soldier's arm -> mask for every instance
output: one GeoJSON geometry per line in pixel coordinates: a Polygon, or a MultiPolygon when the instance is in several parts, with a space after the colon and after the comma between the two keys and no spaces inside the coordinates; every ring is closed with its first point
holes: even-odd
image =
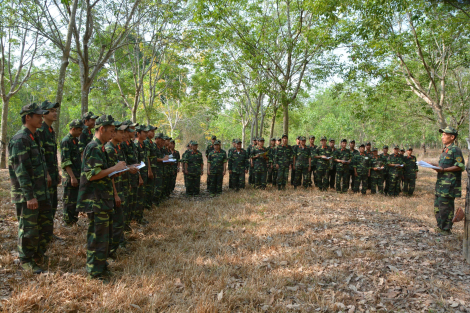
{"type": "Polygon", "coordinates": [[[103,178],[115,171],[123,170],[126,166],[125,162],[123,161],[118,162],[117,164],[111,167],[106,169],[102,169],[103,161],[97,150],[99,148],[94,148],[85,155],[83,160],[84,164],[83,168],[86,178],[90,181],[98,180],[103,178]]]}
{"type": "Polygon", "coordinates": [[[22,139],[20,139],[12,145],[9,158],[11,163],[12,169],[14,171],[20,187],[21,188],[26,199],[28,201],[35,199],[32,186],[32,178],[29,173],[33,173],[33,170],[29,153],[30,151],[29,145],[25,144],[22,139]]]}

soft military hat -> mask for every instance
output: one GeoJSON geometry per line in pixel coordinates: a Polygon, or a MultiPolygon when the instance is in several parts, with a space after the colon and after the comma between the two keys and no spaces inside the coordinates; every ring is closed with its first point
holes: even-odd
{"type": "Polygon", "coordinates": [[[284,133],[281,138],[281,139],[285,137],[288,138],[288,135],[284,133]]]}
{"type": "Polygon", "coordinates": [[[129,126],[124,124],[119,125],[121,126],[116,126],[116,131],[119,130],[123,131],[129,129],[129,126]]]}
{"type": "Polygon", "coordinates": [[[198,142],[197,141],[193,141],[192,140],[191,145],[198,145],[198,142]]]}
{"type": "Polygon", "coordinates": [[[152,131],[157,129],[158,127],[150,125],[147,126],[148,130],[148,131],[152,131]]]}
{"type": "Polygon", "coordinates": [[[356,143],[355,140],[351,140],[350,143],[356,143]]]}
{"type": "Polygon", "coordinates": [[[361,143],[359,147],[365,147],[365,144],[362,143],[362,145],[361,143]]]}
{"type": "Polygon", "coordinates": [[[297,136],[296,139],[299,140],[300,140],[301,136],[297,136]]]}
{"type": "MultiPolygon", "coordinates": [[[[164,137],[163,133],[159,133],[154,137],[158,139],[163,139],[164,137]]],[[[191,140],[190,143],[191,145],[191,140]]]]}
{"type": "Polygon", "coordinates": [[[214,145],[219,145],[222,143],[218,140],[216,140],[215,142],[214,140],[214,145]]]}
{"type": "Polygon", "coordinates": [[[400,146],[396,145],[395,144],[394,149],[399,149],[399,147],[400,146]]]}
{"type": "Polygon", "coordinates": [[[410,145],[407,150],[410,151],[408,150],[413,150],[413,149],[410,145]]]}
{"type": "Polygon", "coordinates": [[[371,149],[373,150],[371,151],[377,151],[379,150],[375,147],[371,149]]]}
{"type": "Polygon", "coordinates": [[[96,119],[99,117],[95,115],[94,114],[94,113],[90,111],[91,112],[87,112],[82,115],[82,118],[85,120],[92,119],[96,119]]]}
{"type": "Polygon", "coordinates": [[[175,143],[175,140],[171,139],[170,142],[171,143],[175,143]]]}
{"type": "Polygon", "coordinates": [[[171,138],[165,135],[163,137],[164,140],[168,140],[171,138]]]}
{"type": "Polygon", "coordinates": [[[334,141],[336,140],[331,138],[329,142],[336,142],[334,141]]]}
{"type": "Polygon", "coordinates": [[[346,142],[347,144],[347,139],[342,139],[341,142],[346,142]]]}
{"type": "Polygon", "coordinates": [[[186,147],[190,147],[191,145],[189,142],[186,147]]]}
{"type": "Polygon", "coordinates": [[[283,138],[279,137],[278,136],[277,141],[281,141],[282,139],[283,138]]]}
{"type": "Polygon", "coordinates": [[[274,137],[269,140],[271,141],[276,141],[276,138],[274,137]]]}
{"type": "Polygon", "coordinates": [[[322,141],[323,140],[327,140],[326,136],[322,136],[320,140],[322,141]]]}
{"type": "Polygon", "coordinates": [[[115,121],[113,117],[110,115],[103,115],[96,119],[95,126],[95,128],[100,128],[98,127],[104,126],[113,125],[115,121]]]}
{"type": "Polygon", "coordinates": [[[315,139],[315,137],[316,136],[313,135],[309,136],[309,139],[315,139]]]}
{"type": "Polygon", "coordinates": [[[367,142],[366,145],[367,146],[371,146],[371,142],[367,142]]]}
{"type": "Polygon", "coordinates": [[[265,141],[264,137],[260,137],[259,136],[258,141],[265,141]]]}
{"type": "Polygon", "coordinates": [[[41,107],[41,109],[45,110],[49,110],[51,109],[60,107],[60,103],[53,103],[46,100],[46,101],[43,102],[40,107],[41,107]]]}
{"type": "Polygon", "coordinates": [[[238,143],[242,143],[242,140],[240,139],[238,139],[235,141],[238,145],[238,143]]]}
{"type": "Polygon", "coordinates": [[[212,140],[216,140],[217,139],[215,135],[214,134],[211,138],[212,140]]]}
{"type": "Polygon", "coordinates": [[[130,120],[128,120],[122,123],[125,124],[129,126],[130,127],[135,127],[139,126],[139,123],[134,123],[130,120]]]}
{"type": "Polygon", "coordinates": [[[127,126],[127,128],[125,130],[132,133],[135,132],[135,129],[129,128],[131,127],[124,122],[123,125],[127,126]]]}
{"type": "Polygon", "coordinates": [[[116,125],[116,129],[117,128],[122,125],[123,125],[123,123],[115,120],[113,124],[115,127],[116,125]]]}
{"type": "Polygon", "coordinates": [[[405,151],[405,148],[403,147],[402,146],[401,151],[405,151]]]}
{"type": "Polygon", "coordinates": [[[258,141],[258,139],[259,138],[255,137],[251,140],[254,141],[258,141]]]}
{"type": "Polygon", "coordinates": [[[384,145],[383,148],[384,149],[388,149],[389,148],[388,145],[384,145]]]}
{"type": "Polygon", "coordinates": [[[440,134],[441,133],[444,133],[458,135],[458,131],[452,127],[448,126],[447,127],[443,129],[439,129],[440,134]]]}
{"type": "Polygon", "coordinates": [[[20,112],[20,116],[22,116],[33,113],[34,114],[42,114],[40,115],[46,114],[49,112],[46,110],[41,109],[36,103],[34,103],[27,105],[23,106],[20,112]]]}
{"type": "Polygon", "coordinates": [[[237,139],[232,139],[232,143],[237,143],[237,139]]]}
{"type": "Polygon", "coordinates": [[[76,128],[80,128],[84,129],[88,128],[83,122],[83,121],[79,119],[75,119],[71,121],[69,125],[69,129],[76,128]]]}
{"type": "Polygon", "coordinates": [[[306,137],[304,136],[299,136],[299,140],[302,141],[306,141],[306,137]]]}

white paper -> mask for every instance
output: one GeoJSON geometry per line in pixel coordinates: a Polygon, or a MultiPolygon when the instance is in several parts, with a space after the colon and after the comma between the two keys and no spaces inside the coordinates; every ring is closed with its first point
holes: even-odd
{"type": "Polygon", "coordinates": [[[440,167],[437,167],[430,164],[424,161],[420,161],[416,163],[418,164],[417,165],[421,167],[429,168],[434,169],[440,169],[440,167]]]}
{"type": "MultiPolygon", "coordinates": [[[[119,171],[115,171],[109,174],[108,177],[110,177],[119,173],[124,172],[129,170],[129,168],[127,167],[124,169],[119,171]]],[[[145,167],[145,164],[142,160],[141,163],[137,166],[136,167],[137,169],[141,169],[141,168],[145,167]]]]}
{"type": "Polygon", "coordinates": [[[167,160],[163,160],[163,163],[168,163],[175,162],[178,160],[174,159],[169,159],[167,160]]]}
{"type": "Polygon", "coordinates": [[[138,169],[140,169],[146,166],[144,162],[142,160],[141,163],[137,166],[135,167],[138,169]]]}

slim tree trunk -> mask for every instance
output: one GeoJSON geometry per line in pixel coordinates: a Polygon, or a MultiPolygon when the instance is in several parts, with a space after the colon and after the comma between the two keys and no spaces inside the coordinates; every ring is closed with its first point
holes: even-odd
{"type": "Polygon", "coordinates": [[[244,122],[242,129],[242,148],[246,147],[245,146],[246,132],[246,125],[244,122]]]}
{"type": "Polygon", "coordinates": [[[132,112],[132,122],[135,123],[136,121],[136,109],[133,109],[132,112]]]}
{"type": "Polygon", "coordinates": [[[278,110],[277,108],[273,110],[273,115],[271,125],[270,134],[270,138],[273,138],[274,133],[274,129],[276,120],[277,110],[278,110]]]}
{"type": "Polygon", "coordinates": [[[88,112],[88,104],[89,92],[89,88],[88,88],[85,90],[82,89],[81,94],[81,110],[82,114],[88,112]]]}
{"type": "Polygon", "coordinates": [[[3,99],[2,103],[3,102],[1,118],[0,140],[0,168],[6,168],[6,159],[7,139],[7,135],[8,115],[9,99],[3,99]]]}
{"type": "Polygon", "coordinates": [[[288,135],[288,130],[289,122],[288,117],[289,119],[288,105],[287,101],[283,101],[284,116],[283,117],[283,129],[284,133],[288,135]]]}

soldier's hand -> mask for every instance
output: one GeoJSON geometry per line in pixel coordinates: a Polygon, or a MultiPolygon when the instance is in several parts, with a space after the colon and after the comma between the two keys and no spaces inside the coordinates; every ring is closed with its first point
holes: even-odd
{"type": "Polygon", "coordinates": [[[121,201],[120,197],[116,194],[114,198],[115,202],[117,207],[120,207],[121,205],[121,201]]]}
{"type": "Polygon", "coordinates": [[[434,169],[435,171],[441,173],[439,172],[444,172],[444,170],[441,166],[439,169],[434,169]]]}
{"type": "Polygon", "coordinates": [[[132,174],[136,174],[139,170],[134,166],[129,166],[128,169],[129,167],[129,172],[132,174]]]}
{"type": "Polygon", "coordinates": [[[48,172],[47,175],[47,187],[51,187],[52,183],[52,180],[48,172]]]}
{"type": "Polygon", "coordinates": [[[148,172],[148,176],[151,180],[152,179],[154,178],[153,173],[150,169],[148,172]]]}
{"type": "Polygon", "coordinates": [[[78,185],[78,180],[74,177],[72,177],[71,180],[71,185],[74,187],[78,187],[79,183],[78,185]]]}
{"type": "Polygon", "coordinates": [[[141,176],[139,174],[139,186],[142,186],[143,184],[143,180],[141,176]]]}
{"type": "Polygon", "coordinates": [[[27,208],[31,210],[35,210],[38,209],[38,202],[36,198],[34,198],[28,201],[27,202],[27,208]]]}
{"type": "Polygon", "coordinates": [[[169,159],[169,155],[165,155],[163,159],[164,160],[168,160],[169,159]]]}
{"type": "Polygon", "coordinates": [[[126,163],[123,161],[121,161],[117,163],[114,167],[114,171],[118,171],[122,170],[126,168],[126,163]]]}
{"type": "Polygon", "coordinates": [[[276,169],[279,169],[279,165],[277,163],[276,165],[276,169]]]}

